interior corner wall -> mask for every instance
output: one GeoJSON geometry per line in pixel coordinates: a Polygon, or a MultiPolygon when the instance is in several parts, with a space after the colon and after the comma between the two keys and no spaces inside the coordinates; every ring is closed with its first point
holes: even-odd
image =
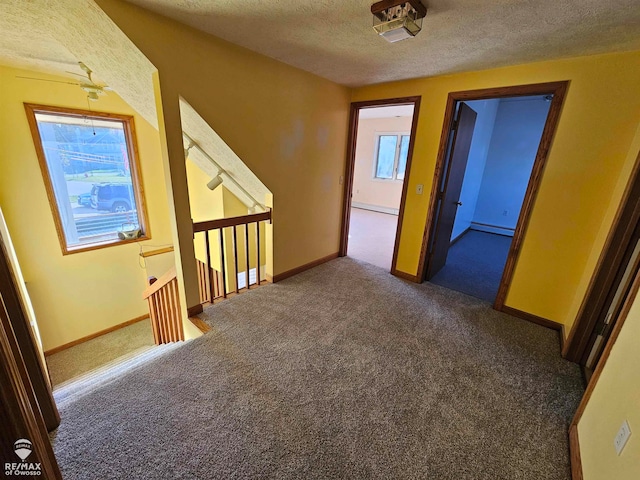
{"type": "Polygon", "coordinates": [[[551,103],[539,97],[530,99],[500,100],[496,116],[495,122],[473,219],[474,223],[492,226],[514,231],[516,226],[533,167],[551,103]]]}
{"type": "Polygon", "coordinates": [[[358,123],[352,202],[373,207],[381,207],[394,210],[397,214],[400,204],[403,184],[402,180],[386,180],[374,178],[375,172],[377,147],[376,143],[377,135],[382,133],[407,134],[411,133],[412,117],[393,117],[391,118],[376,118],[360,119],[358,123]]]}
{"type": "Polygon", "coordinates": [[[159,161],[160,151],[158,131],[135,112],[112,91],[92,105],[95,110],[134,116],[142,178],[152,238],[148,241],[114,246],[63,256],[56,231],[53,217],[24,108],[23,102],[82,109],[87,109],[86,93],[74,86],[15,78],[21,76],[67,80],[63,78],[0,66],[0,201],[33,304],[44,349],[49,350],[148,313],[147,306],[140,296],[146,286],[145,270],[141,268],[139,254],[140,245],[172,244],[163,170],[159,161]]]}
{"type": "Polygon", "coordinates": [[[341,210],[343,193],[340,179],[344,175],[350,95],[350,89],[253,52],[127,3],[113,0],[96,0],[98,4],[158,69],[163,79],[190,104],[269,189],[273,195],[273,274],[277,275],[335,253],[339,248],[341,210]]]}
{"type": "Polygon", "coordinates": [[[593,272],[597,260],[590,252],[602,250],[604,239],[599,233],[618,178],[624,167],[628,151],[640,119],[640,94],[637,87],[640,77],[640,52],[626,52],[555,60],[487,70],[396,82],[354,89],[353,101],[359,101],[420,95],[423,107],[419,114],[419,121],[398,255],[397,268],[402,272],[413,275],[417,273],[447,98],[450,92],[568,80],[570,84],[522,246],[506,301],[508,306],[558,322],[570,328],[575,318],[580,299],[584,296],[588,283],[581,280],[593,272]],[[416,194],[417,184],[424,184],[424,195],[416,194]]]}
{"type": "Polygon", "coordinates": [[[477,114],[471,145],[459,200],[462,204],[457,209],[451,240],[454,240],[471,226],[476,208],[477,201],[481,186],[482,179],[499,103],[499,99],[489,99],[466,102],[477,114]]]}

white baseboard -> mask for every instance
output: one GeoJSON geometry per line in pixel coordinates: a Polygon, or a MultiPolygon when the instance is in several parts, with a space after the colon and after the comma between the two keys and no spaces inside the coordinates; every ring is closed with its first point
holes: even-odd
{"type": "Polygon", "coordinates": [[[470,228],[472,230],[480,231],[482,232],[491,233],[513,237],[515,232],[515,229],[507,227],[498,226],[472,222],[470,228]]]}
{"type": "Polygon", "coordinates": [[[357,202],[352,202],[351,207],[356,208],[363,209],[383,213],[395,215],[399,215],[399,209],[396,209],[387,207],[365,204],[357,202]]]}

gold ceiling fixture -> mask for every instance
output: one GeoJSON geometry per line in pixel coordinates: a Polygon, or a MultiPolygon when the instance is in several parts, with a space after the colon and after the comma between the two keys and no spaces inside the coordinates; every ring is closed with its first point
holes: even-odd
{"type": "Polygon", "coordinates": [[[371,11],[373,15],[373,27],[376,32],[386,40],[391,43],[414,37],[422,28],[422,19],[427,15],[427,8],[422,4],[420,0],[410,0],[406,1],[396,0],[384,0],[374,3],[371,7],[371,11]]]}

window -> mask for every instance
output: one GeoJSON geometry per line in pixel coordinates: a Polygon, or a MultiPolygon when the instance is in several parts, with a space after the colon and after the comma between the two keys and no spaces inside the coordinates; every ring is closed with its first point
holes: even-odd
{"type": "Polygon", "coordinates": [[[409,146],[410,135],[406,134],[379,134],[377,137],[376,160],[374,176],[379,179],[392,180],[404,180],[409,146]]]}
{"type": "Polygon", "coordinates": [[[135,145],[133,117],[127,116],[25,104],[26,110],[63,253],[67,254],[147,238],[146,215],[135,145]]]}

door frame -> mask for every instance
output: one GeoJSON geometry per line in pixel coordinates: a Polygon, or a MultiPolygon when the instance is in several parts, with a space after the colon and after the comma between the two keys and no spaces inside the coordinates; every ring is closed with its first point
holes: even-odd
{"type": "Polygon", "coordinates": [[[640,218],[640,152],[637,157],[611,227],[595,268],[579,311],[565,343],[562,354],[568,360],[579,363],[589,345],[590,339],[617,273],[623,262],[623,258],[631,240],[635,228],[640,218]]]}
{"type": "Polygon", "coordinates": [[[537,95],[554,95],[552,99],[520,213],[498,291],[493,308],[502,311],[512,279],[515,267],[526,232],[533,206],[541,181],[542,175],[556,131],[570,81],[559,81],[544,83],[510,86],[454,92],[450,92],[448,96],[440,142],[433,180],[427,219],[424,232],[417,276],[420,281],[424,281],[428,259],[428,250],[435,227],[439,187],[441,183],[449,139],[455,115],[455,109],[457,102],[537,95]]]}
{"type": "Polygon", "coordinates": [[[409,105],[414,106],[405,173],[402,190],[391,269],[391,274],[404,278],[408,276],[404,273],[398,271],[396,267],[402,228],[407,194],[417,129],[420,106],[422,96],[403,97],[355,102],[351,102],[348,133],[347,155],[344,179],[343,206],[339,256],[343,257],[347,255],[348,245],[348,237],[350,222],[351,198],[353,188],[359,114],[360,109],[388,106],[409,105]]]}

